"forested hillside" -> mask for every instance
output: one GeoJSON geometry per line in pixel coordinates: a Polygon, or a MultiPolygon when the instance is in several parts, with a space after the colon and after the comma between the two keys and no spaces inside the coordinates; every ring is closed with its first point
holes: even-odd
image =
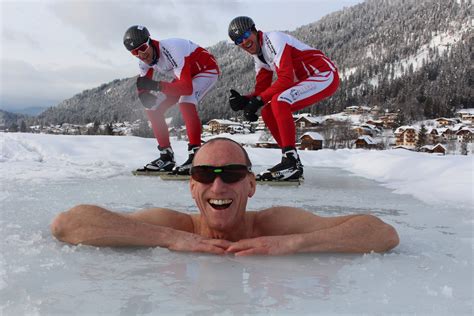
{"type": "MultiPolygon", "coordinates": [[[[329,99],[306,109],[314,113],[328,114],[340,111],[347,106],[355,105],[376,106],[393,111],[400,109],[407,120],[449,116],[457,109],[473,107],[473,77],[471,64],[472,44],[471,15],[472,6],[470,1],[440,0],[368,0],[363,3],[331,14],[314,23],[301,27],[289,33],[326,53],[338,66],[342,80],[341,86],[336,94],[329,99]]],[[[115,81],[81,93],[49,109],[39,116],[36,120],[45,123],[85,123],[97,120],[103,122],[131,120],[144,117],[144,111],[137,98],[134,86],[135,77],[115,81]]],[[[233,88],[244,93],[251,92],[254,84],[254,71],[252,58],[227,40],[208,48],[216,57],[222,72],[220,80],[198,108],[203,122],[216,118],[227,118],[234,115],[228,106],[228,90],[233,88]]],[[[175,111],[170,113],[178,118],[175,111]]],[[[179,118],[174,123],[181,123],[179,118]]]]}

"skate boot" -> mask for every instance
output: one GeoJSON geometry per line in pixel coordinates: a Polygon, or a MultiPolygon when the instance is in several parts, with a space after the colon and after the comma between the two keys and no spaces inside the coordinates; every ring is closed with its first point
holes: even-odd
{"type": "Polygon", "coordinates": [[[303,166],[295,148],[293,147],[285,147],[282,151],[282,159],[280,163],[269,169],[261,173],[256,176],[257,181],[296,181],[302,178],[303,174],[303,166]]]}
{"type": "Polygon", "coordinates": [[[158,146],[160,153],[160,157],[145,165],[143,168],[137,169],[137,172],[167,172],[172,171],[175,165],[174,154],[171,147],[162,148],[158,146]]]}
{"type": "Polygon", "coordinates": [[[182,165],[174,167],[172,173],[178,175],[190,175],[190,171],[192,166],[192,162],[195,154],[196,152],[200,147],[201,146],[188,144],[188,158],[182,165]]]}

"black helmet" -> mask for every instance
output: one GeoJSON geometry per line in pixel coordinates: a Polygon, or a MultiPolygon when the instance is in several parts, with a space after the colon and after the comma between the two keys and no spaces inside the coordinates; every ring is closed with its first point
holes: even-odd
{"type": "Polygon", "coordinates": [[[138,25],[134,25],[134,26],[129,27],[125,33],[123,39],[124,46],[130,51],[138,47],[149,40],[150,34],[146,27],[138,25]]]}
{"type": "Polygon", "coordinates": [[[234,41],[238,38],[242,36],[245,32],[255,27],[255,24],[251,18],[246,16],[240,16],[235,18],[230,22],[228,30],[229,37],[230,37],[232,41],[234,41]]]}

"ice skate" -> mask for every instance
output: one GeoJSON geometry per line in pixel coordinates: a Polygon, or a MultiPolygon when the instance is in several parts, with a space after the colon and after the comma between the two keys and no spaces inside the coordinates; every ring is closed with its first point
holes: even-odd
{"type": "Polygon", "coordinates": [[[174,155],[172,149],[169,147],[163,148],[157,147],[160,151],[160,157],[154,160],[147,164],[142,168],[140,168],[133,172],[136,175],[150,175],[163,173],[172,171],[175,166],[174,155]]]}
{"type": "Polygon", "coordinates": [[[198,149],[199,149],[199,146],[195,145],[188,145],[188,158],[184,163],[179,166],[174,167],[173,171],[171,172],[175,175],[190,175],[190,171],[192,166],[192,162],[195,154],[198,149]]]}
{"type": "Polygon", "coordinates": [[[303,166],[295,148],[290,147],[283,150],[282,159],[280,163],[265,171],[261,173],[256,176],[257,181],[295,181],[300,182],[303,178],[303,166]]]}

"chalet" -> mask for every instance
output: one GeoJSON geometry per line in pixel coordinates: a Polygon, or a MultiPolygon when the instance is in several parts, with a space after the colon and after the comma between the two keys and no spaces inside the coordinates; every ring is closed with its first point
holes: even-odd
{"type": "Polygon", "coordinates": [[[383,122],[384,129],[385,128],[393,128],[397,125],[398,113],[392,113],[388,112],[378,118],[383,122]]]}
{"type": "Polygon", "coordinates": [[[301,116],[295,120],[296,129],[297,128],[304,129],[312,129],[316,127],[321,124],[321,120],[315,117],[309,116],[301,116]]]}
{"type": "Polygon", "coordinates": [[[322,149],[323,143],[323,139],[322,135],[316,132],[306,132],[306,133],[302,135],[299,139],[300,140],[300,144],[299,148],[303,150],[318,150],[322,149]]]}
{"type": "Polygon", "coordinates": [[[345,108],[344,112],[347,114],[365,114],[370,113],[371,109],[370,107],[364,106],[349,106],[345,108]]]}
{"type": "Polygon", "coordinates": [[[413,147],[417,144],[416,143],[418,136],[418,132],[416,128],[412,126],[402,126],[400,127],[395,130],[396,144],[398,146],[402,146],[413,147]]]}
{"type": "Polygon", "coordinates": [[[228,120],[220,119],[211,119],[207,124],[209,127],[209,131],[213,134],[218,134],[226,132],[227,129],[231,126],[241,126],[241,123],[228,120]]]}
{"type": "Polygon", "coordinates": [[[357,134],[359,136],[367,135],[370,136],[374,136],[373,130],[367,127],[360,126],[356,126],[352,128],[357,134]]]}
{"type": "Polygon", "coordinates": [[[345,108],[344,112],[348,114],[358,114],[359,108],[359,106],[349,106],[345,108]]]}
{"type": "Polygon", "coordinates": [[[463,109],[456,112],[457,117],[461,119],[461,121],[462,121],[468,124],[473,124],[474,126],[474,108],[470,108],[468,109],[463,109]]]}
{"type": "Polygon", "coordinates": [[[371,137],[367,135],[365,135],[358,137],[358,139],[354,142],[356,148],[361,149],[375,149],[377,148],[377,144],[375,140],[371,137]]]}
{"type": "Polygon", "coordinates": [[[428,142],[433,144],[439,142],[441,138],[441,132],[436,128],[430,128],[432,129],[428,129],[427,134],[428,142]]]}
{"type": "Polygon", "coordinates": [[[384,124],[382,120],[369,120],[365,123],[368,124],[375,126],[380,129],[382,129],[384,124]]]}
{"type": "Polygon", "coordinates": [[[439,143],[435,145],[427,145],[423,146],[420,148],[420,152],[432,153],[436,153],[445,155],[447,151],[445,147],[441,144],[439,143]]]}
{"type": "Polygon", "coordinates": [[[437,118],[435,120],[440,127],[453,125],[457,122],[455,120],[448,118],[437,118]]]}
{"type": "Polygon", "coordinates": [[[432,152],[433,153],[440,153],[444,155],[446,154],[447,150],[442,144],[439,143],[434,146],[433,145],[432,152]]]}
{"type": "Polygon", "coordinates": [[[458,141],[461,142],[465,141],[466,142],[472,142],[474,134],[472,130],[470,128],[466,127],[462,127],[462,128],[458,130],[455,134],[457,138],[458,141]]]}
{"type": "Polygon", "coordinates": [[[365,135],[372,136],[372,137],[380,133],[382,131],[374,125],[369,124],[365,123],[358,126],[356,126],[353,128],[356,133],[360,136],[365,135]]]}
{"type": "Polygon", "coordinates": [[[392,147],[392,149],[401,149],[409,151],[414,151],[415,149],[414,147],[410,146],[411,147],[401,145],[397,145],[397,146],[392,147]]]}
{"type": "Polygon", "coordinates": [[[438,128],[438,132],[440,132],[442,138],[440,139],[445,140],[455,140],[456,138],[456,134],[454,130],[450,128],[445,127],[443,128],[438,128]]]}

